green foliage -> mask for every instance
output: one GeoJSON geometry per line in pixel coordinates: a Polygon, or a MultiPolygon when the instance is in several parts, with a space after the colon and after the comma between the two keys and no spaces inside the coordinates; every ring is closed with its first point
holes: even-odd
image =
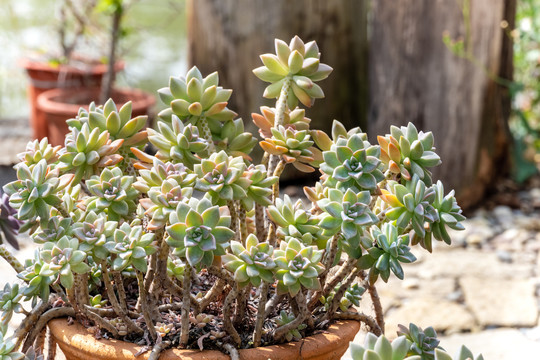
{"type": "Polygon", "coordinates": [[[431,327],[429,327],[424,330],[412,323],[410,323],[408,328],[402,325],[398,325],[399,331],[397,332],[398,336],[404,336],[412,343],[407,355],[419,355],[422,360],[434,360],[435,349],[443,349],[439,347],[440,340],[438,340],[436,331],[431,327]]]}
{"type": "MultiPolygon", "coordinates": [[[[300,324],[298,327],[290,330],[285,334],[285,339],[290,342],[291,341],[298,341],[302,339],[302,336],[300,332],[306,328],[306,324],[300,324]]],[[[295,315],[285,312],[287,311],[282,310],[279,315],[276,319],[276,324],[279,326],[283,326],[291,322],[295,319],[295,315]]]]}
{"type": "Polygon", "coordinates": [[[44,266],[40,270],[40,276],[53,276],[59,279],[61,284],[65,287],[69,289],[73,286],[74,278],[74,273],[81,274],[88,272],[89,267],[84,261],[87,255],[85,252],[78,249],[79,245],[78,240],[74,238],[63,237],[55,243],[49,242],[44,244],[40,254],[44,262],[44,266]]]}
{"type": "Polygon", "coordinates": [[[147,272],[147,257],[157,251],[154,241],[155,234],[151,233],[144,233],[141,224],[139,226],[136,221],[131,225],[125,222],[118,228],[114,232],[112,242],[107,242],[105,245],[110,252],[117,255],[112,262],[112,268],[116,271],[121,271],[126,269],[129,265],[142,272],[147,272]]]}

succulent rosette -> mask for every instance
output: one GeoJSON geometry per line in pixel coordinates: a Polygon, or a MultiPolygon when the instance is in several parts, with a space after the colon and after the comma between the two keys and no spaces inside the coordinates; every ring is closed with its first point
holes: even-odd
{"type": "Polygon", "coordinates": [[[145,210],[145,215],[150,217],[147,228],[152,231],[162,228],[169,223],[170,215],[176,211],[177,206],[181,201],[185,201],[191,197],[194,189],[190,187],[183,188],[173,179],[169,179],[163,181],[160,187],[153,187],[148,190],[148,198],[141,198],[139,201],[145,210]]]}
{"type": "Polygon", "coordinates": [[[378,337],[371,333],[368,333],[365,338],[363,346],[355,343],[350,343],[351,355],[354,360],[384,360],[388,359],[395,360],[401,360],[405,359],[412,360],[422,360],[419,356],[408,357],[407,353],[411,343],[403,336],[398,337],[391,342],[383,335],[378,337]]]}
{"type": "Polygon", "coordinates": [[[277,176],[267,176],[267,171],[265,166],[261,164],[257,165],[250,164],[245,171],[242,177],[249,180],[250,183],[246,190],[247,196],[241,199],[242,204],[247,211],[251,210],[256,203],[263,206],[268,206],[272,204],[270,197],[272,193],[272,185],[276,183],[279,179],[277,176]]]}
{"type": "MultiPolygon", "coordinates": [[[[302,339],[302,335],[301,335],[300,331],[304,330],[307,326],[306,324],[300,324],[298,327],[290,329],[284,336],[287,341],[298,341],[302,339]]],[[[276,319],[276,324],[279,326],[284,326],[292,322],[295,318],[294,314],[285,312],[287,311],[282,310],[279,315],[276,319]]]]}
{"type": "Polygon", "coordinates": [[[323,161],[320,165],[321,172],[326,175],[325,186],[342,189],[353,188],[359,190],[369,190],[373,192],[377,189],[377,184],[385,178],[381,170],[379,157],[380,155],[380,150],[379,146],[372,145],[359,134],[354,134],[347,138],[339,137],[329,150],[323,152],[323,161]]]}
{"type": "Polygon", "coordinates": [[[389,181],[387,188],[389,190],[381,189],[382,195],[379,197],[389,206],[385,211],[386,217],[394,222],[397,227],[404,229],[410,224],[416,235],[422,238],[426,237],[425,222],[432,223],[438,220],[438,215],[432,204],[436,196],[434,188],[428,188],[422,180],[415,174],[411,180],[404,185],[402,185],[394,181],[389,181]]]}
{"type": "Polygon", "coordinates": [[[105,245],[108,251],[117,255],[112,262],[112,268],[116,271],[121,271],[131,266],[142,272],[147,272],[147,257],[157,251],[154,241],[155,233],[144,233],[141,225],[135,220],[132,224],[125,222],[118,228],[114,230],[113,241],[108,241],[105,245]]]}
{"type": "Polygon", "coordinates": [[[405,127],[401,127],[391,126],[390,133],[384,137],[379,136],[378,141],[381,147],[381,159],[387,169],[394,174],[400,174],[406,181],[411,180],[414,174],[415,174],[429,186],[431,185],[431,173],[428,168],[439,165],[441,162],[440,157],[434,152],[435,148],[433,147],[434,141],[433,134],[430,132],[425,133],[417,130],[414,124],[410,123],[405,127]]]}
{"type": "Polygon", "coordinates": [[[204,78],[198,68],[194,66],[188,72],[185,78],[181,77],[171,77],[169,81],[169,87],[159,89],[158,93],[163,103],[170,107],[160,112],[159,117],[168,121],[173,114],[177,116],[185,122],[191,124],[198,125],[200,119],[205,118],[210,124],[223,121],[232,120],[237,114],[226,107],[233,90],[225,89],[218,85],[219,81],[219,77],[217,72],[212,73],[204,78]]]}
{"type": "Polygon", "coordinates": [[[287,163],[291,163],[299,170],[303,172],[310,172],[314,171],[314,168],[308,164],[312,163],[316,160],[314,153],[315,149],[312,147],[313,143],[310,139],[309,131],[305,130],[297,130],[290,126],[286,127],[279,125],[271,129],[272,137],[260,142],[260,145],[263,150],[270,154],[279,156],[287,163]]]}
{"type": "Polygon", "coordinates": [[[231,156],[240,156],[247,160],[251,160],[250,154],[257,142],[256,138],[249,132],[244,132],[244,123],[242,119],[237,119],[235,120],[228,120],[219,128],[219,132],[211,128],[215,145],[217,151],[224,151],[231,156]]]}
{"type": "Polygon", "coordinates": [[[225,254],[225,250],[230,246],[229,240],[234,236],[234,232],[229,228],[231,221],[230,216],[225,214],[226,209],[212,204],[210,200],[206,198],[199,200],[195,198],[191,198],[187,203],[181,202],[178,206],[176,212],[171,215],[171,225],[165,228],[169,236],[166,240],[169,246],[174,247],[174,254],[188,261],[190,265],[195,267],[206,266],[210,266],[215,256],[220,256],[225,254]]]}
{"type": "Polygon", "coordinates": [[[178,280],[182,280],[184,275],[185,268],[185,264],[181,259],[177,258],[172,259],[174,258],[169,257],[167,260],[167,273],[169,276],[177,278],[178,280]]]}
{"type": "Polygon", "coordinates": [[[411,323],[408,328],[402,325],[398,325],[399,330],[397,332],[397,336],[403,336],[412,343],[407,354],[408,356],[419,355],[422,359],[431,360],[435,359],[434,358],[436,348],[442,349],[439,345],[440,341],[437,337],[436,331],[431,327],[426,328],[425,330],[411,323]]]}
{"type": "Polygon", "coordinates": [[[40,270],[40,276],[54,276],[59,278],[60,282],[64,287],[69,289],[73,286],[74,278],[74,273],[81,274],[88,272],[89,267],[84,261],[88,255],[85,252],[78,249],[79,245],[78,239],[74,238],[63,237],[55,243],[45,243],[41,252],[41,256],[44,262],[44,266],[40,270]]]}
{"type": "Polygon", "coordinates": [[[57,167],[62,172],[73,171],[75,175],[73,180],[73,184],[77,184],[84,178],[88,178],[94,175],[100,174],[100,169],[118,164],[124,158],[117,153],[124,141],[123,139],[111,140],[108,131],[100,131],[99,127],[90,130],[89,125],[86,123],[82,125],[80,130],[74,127],[71,128],[71,132],[66,137],[65,144],[65,148],[60,150],[61,155],[57,167]]]}
{"type": "Polygon", "coordinates": [[[134,181],[134,176],[124,175],[121,169],[117,167],[110,169],[106,168],[101,172],[100,176],[93,176],[85,182],[89,192],[93,195],[87,199],[87,210],[94,211],[101,211],[106,212],[109,220],[119,221],[121,219],[128,219],[130,215],[136,207],[135,200],[139,193],[132,185],[134,181]]]}
{"type": "Polygon", "coordinates": [[[231,248],[232,254],[229,253],[222,256],[223,266],[234,274],[234,278],[241,288],[251,284],[254,286],[259,286],[262,280],[268,283],[274,283],[273,271],[276,265],[272,257],[274,248],[265,242],[260,243],[254,234],[250,234],[247,238],[245,248],[240,242],[234,241],[231,242],[231,248]]]}
{"type": "MultiPolygon", "coordinates": [[[[262,114],[252,113],[253,122],[259,129],[260,136],[264,139],[273,137],[271,130],[276,124],[275,123],[276,109],[264,106],[260,108],[262,114]]],[[[290,111],[286,111],[283,116],[284,116],[283,124],[292,126],[297,130],[309,130],[311,120],[305,117],[305,110],[298,107],[290,111]]]]}
{"type": "Polygon", "coordinates": [[[65,236],[71,236],[72,232],[73,219],[71,217],[65,218],[59,216],[55,216],[50,218],[47,222],[40,226],[39,230],[32,234],[32,237],[35,243],[42,244],[48,242],[56,242],[60,239],[65,236]]]}
{"type": "Polygon", "coordinates": [[[200,191],[207,192],[215,205],[225,200],[241,200],[247,196],[247,189],[250,184],[250,180],[243,176],[246,166],[242,157],[235,157],[229,156],[223,151],[211,154],[208,159],[203,159],[200,164],[195,165],[194,170],[198,177],[195,188],[200,191]]]}
{"type": "Polygon", "coordinates": [[[18,210],[17,214],[18,220],[29,220],[29,224],[39,216],[41,222],[46,222],[49,218],[51,207],[60,205],[62,201],[58,195],[65,188],[69,185],[73,178],[73,175],[66,174],[59,177],[58,169],[52,169],[45,159],[41,159],[30,171],[29,167],[21,163],[17,168],[17,176],[18,180],[9,183],[3,187],[4,192],[10,196],[10,205],[14,208],[18,210]]]}
{"type": "Polygon", "coordinates": [[[336,230],[341,231],[346,239],[350,239],[361,236],[366,227],[378,222],[378,218],[370,209],[371,196],[369,191],[364,191],[356,192],[348,188],[344,194],[341,190],[335,189],[329,189],[327,198],[320,199],[317,204],[326,214],[321,217],[320,226],[332,235],[336,233],[336,230]]]}
{"type": "Polygon", "coordinates": [[[36,139],[27,143],[26,147],[24,152],[18,154],[18,158],[27,166],[31,168],[41,160],[45,160],[48,165],[52,165],[56,163],[59,157],[59,150],[63,147],[59,145],[54,147],[48,143],[48,139],[46,137],[39,140],[36,139]]]}
{"type": "Polygon", "coordinates": [[[274,260],[277,266],[275,275],[278,280],[277,287],[277,293],[282,294],[288,293],[294,297],[300,291],[302,286],[308,289],[320,289],[320,284],[318,276],[324,269],[324,265],[319,261],[322,260],[323,250],[319,250],[314,246],[304,246],[298,239],[292,238],[287,242],[281,241],[279,249],[274,250],[274,260]]]}
{"type": "Polygon", "coordinates": [[[160,187],[165,180],[174,180],[177,184],[183,188],[186,187],[193,187],[198,176],[195,174],[182,163],[164,162],[153,156],[152,161],[152,166],[147,169],[143,168],[139,170],[139,176],[133,186],[142,193],[147,193],[151,187],[160,187]]]}
{"type": "Polygon", "coordinates": [[[203,138],[199,136],[199,132],[197,128],[191,124],[184,125],[178,117],[172,116],[170,124],[160,121],[158,124],[158,130],[148,128],[148,140],[158,149],[156,157],[163,161],[170,161],[174,163],[182,163],[192,170],[194,164],[200,163],[200,158],[197,154],[205,152],[208,146],[208,142],[203,138]]]}
{"type": "Polygon", "coordinates": [[[9,322],[12,317],[13,313],[19,313],[23,311],[21,302],[23,299],[23,294],[22,289],[19,288],[19,284],[16,283],[12,285],[7,282],[4,287],[0,292],[0,310],[2,311],[2,315],[0,319],[0,323],[5,324],[9,322]]]}
{"type": "Polygon", "coordinates": [[[103,106],[96,106],[95,103],[91,103],[88,110],[81,108],[76,118],[67,120],[67,124],[80,130],[82,129],[83,124],[88,123],[90,132],[97,127],[100,132],[107,131],[112,141],[120,139],[124,140],[120,149],[126,155],[130,147],[140,147],[145,144],[147,135],[145,128],[148,120],[148,116],[139,116],[132,118],[132,102],[128,100],[119,110],[113,100],[109,99],[103,106]]]}
{"type": "Polygon", "coordinates": [[[370,269],[369,277],[370,283],[374,283],[380,275],[384,282],[388,282],[391,270],[399,279],[403,280],[404,276],[404,272],[401,263],[410,263],[416,261],[416,257],[410,252],[408,235],[399,235],[398,230],[395,226],[390,223],[384,223],[381,227],[373,226],[370,229],[370,233],[372,242],[365,238],[362,239],[362,246],[367,250],[367,254],[363,255],[360,259],[359,266],[365,269],[370,269]]]}
{"type": "Polygon", "coordinates": [[[305,43],[296,35],[288,46],[284,41],[276,39],[275,44],[276,55],[272,54],[265,54],[260,56],[264,65],[253,70],[254,74],[263,81],[271,83],[265,90],[263,96],[266,98],[278,98],[284,83],[289,81],[291,90],[287,98],[287,104],[290,109],[294,109],[297,105],[299,100],[304,106],[311,107],[315,99],[325,97],[322,89],[315,82],[326,79],[333,69],[330,66],[320,63],[320,54],[317,44],[313,41],[305,43]]]}
{"type": "Polygon", "coordinates": [[[316,244],[319,249],[325,249],[328,236],[323,236],[323,230],[319,225],[320,219],[315,216],[305,209],[301,199],[297,200],[294,204],[288,195],[284,195],[283,199],[280,198],[276,199],[275,204],[268,207],[268,215],[271,220],[278,225],[277,234],[287,242],[290,236],[302,241],[303,245],[311,245],[316,244]]]}
{"type": "Polygon", "coordinates": [[[80,241],[79,250],[80,250],[92,255],[94,257],[102,260],[107,258],[109,255],[109,251],[106,246],[107,242],[113,240],[114,232],[118,225],[118,221],[108,221],[105,213],[100,213],[99,215],[92,211],[86,213],[84,220],[79,221],[73,225],[72,234],[80,241]]]}
{"type": "Polygon", "coordinates": [[[25,354],[16,351],[16,343],[13,339],[9,338],[0,330],[0,360],[20,360],[25,358],[25,354]]]}
{"type": "Polygon", "coordinates": [[[50,285],[53,281],[52,276],[42,274],[41,270],[44,266],[43,259],[40,257],[39,250],[36,250],[33,259],[27,259],[25,262],[23,271],[17,275],[19,279],[23,280],[27,285],[23,290],[23,293],[26,297],[31,298],[38,296],[43,300],[47,300],[50,293],[50,285]]]}

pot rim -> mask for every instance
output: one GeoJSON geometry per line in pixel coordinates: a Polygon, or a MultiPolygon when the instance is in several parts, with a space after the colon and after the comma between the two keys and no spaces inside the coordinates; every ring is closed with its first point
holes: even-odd
{"type": "MultiPolygon", "coordinates": [[[[100,61],[96,59],[89,62],[84,60],[82,56],[74,56],[73,59],[82,66],[77,66],[72,63],[53,65],[44,59],[25,57],[18,60],[18,65],[23,68],[29,73],[38,71],[40,72],[59,73],[74,73],[80,75],[104,75],[108,70],[108,64],[100,61]]],[[[114,67],[115,72],[122,71],[125,67],[125,62],[122,60],[117,60],[114,67]]]]}
{"type": "MultiPolygon", "coordinates": [[[[89,103],[80,104],[66,103],[60,100],[66,96],[77,94],[92,94],[99,93],[99,88],[92,88],[70,89],[58,88],[45,91],[37,96],[37,102],[38,108],[43,111],[53,114],[63,115],[64,113],[77,114],[81,107],[87,109],[89,108],[89,103]]],[[[136,88],[114,88],[112,96],[113,100],[117,96],[124,97],[128,101],[132,101],[132,111],[142,110],[151,108],[155,104],[156,100],[152,94],[136,88]]],[[[126,102],[119,101],[116,106],[120,106],[126,102]]]]}
{"type": "MultiPolygon", "coordinates": [[[[324,332],[313,335],[296,342],[239,350],[241,359],[252,360],[275,358],[283,359],[283,357],[273,357],[285,352],[293,356],[297,353],[297,357],[290,357],[290,359],[311,358],[324,359],[326,354],[334,354],[342,348],[338,344],[346,341],[345,348],[340,354],[344,353],[360,328],[360,322],[353,320],[338,320],[332,324],[324,332]]],[[[49,321],[48,326],[58,345],[62,348],[62,345],[75,347],[79,349],[88,349],[87,356],[94,353],[95,359],[105,359],[97,356],[97,349],[102,354],[109,354],[108,359],[124,359],[128,360],[145,359],[150,355],[149,351],[137,357],[134,356],[143,347],[132,343],[116,340],[98,340],[83,326],[77,322],[68,326],[64,317],[49,321]],[[120,355],[124,357],[114,357],[120,355]]],[[[221,360],[230,359],[228,355],[216,350],[207,350],[203,351],[195,350],[168,349],[160,355],[160,360],[187,359],[206,359],[221,360]]]]}

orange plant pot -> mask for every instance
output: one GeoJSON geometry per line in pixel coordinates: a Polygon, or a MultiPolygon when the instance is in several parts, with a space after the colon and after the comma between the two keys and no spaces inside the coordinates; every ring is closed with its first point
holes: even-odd
{"type": "MultiPolygon", "coordinates": [[[[349,342],[353,340],[360,327],[360,323],[356,321],[338,321],[329,327],[327,331],[306,338],[296,342],[257,348],[239,350],[241,360],[295,360],[299,359],[310,360],[339,360],[349,347],[349,342]]],[[[131,360],[149,359],[150,351],[135,357],[141,346],[117,340],[96,340],[88,330],[78,323],[69,326],[64,318],[51,320],[48,325],[54,339],[68,360],[110,360],[114,359],[131,360]]],[[[169,349],[161,354],[160,360],[175,360],[179,359],[192,360],[224,360],[231,359],[227,355],[215,350],[207,350],[203,351],[191,350],[169,349]]]]}
{"type": "MultiPolygon", "coordinates": [[[[46,91],[39,95],[37,99],[37,108],[43,114],[43,118],[47,126],[48,139],[50,144],[55,145],[64,145],[64,139],[69,130],[65,121],[76,116],[81,107],[88,109],[89,104],[99,98],[99,88],[74,89],[55,89],[46,91]]],[[[155,103],[155,96],[138,89],[115,89],[111,95],[118,108],[128,101],[132,101],[132,116],[147,115],[149,111],[155,103]]]]}
{"type": "MultiPolygon", "coordinates": [[[[89,63],[74,59],[74,62],[81,65],[63,65],[54,66],[46,62],[27,58],[20,60],[19,63],[26,71],[30,79],[27,92],[30,106],[30,121],[33,132],[33,137],[39,139],[48,136],[48,130],[44,115],[37,106],[37,97],[42,93],[48,90],[60,88],[69,89],[88,87],[100,87],[104,75],[107,71],[107,65],[99,62],[89,63]]],[[[124,63],[120,61],[115,64],[115,71],[118,72],[124,68],[124,63]]]]}

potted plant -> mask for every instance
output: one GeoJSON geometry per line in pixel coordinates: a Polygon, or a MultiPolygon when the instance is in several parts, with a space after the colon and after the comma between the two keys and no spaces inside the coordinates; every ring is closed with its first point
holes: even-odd
{"type": "MultiPolygon", "coordinates": [[[[20,61],[20,65],[26,70],[29,78],[28,95],[31,110],[30,121],[33,132],[33,137],[39,139],[48,136],[47,124],[43,114],[37,106],[37,96],[47,90],[60,88],[67,89],[73,89],[85,87],[101,87],[103,76],[107,73],[109,65],[103,62],[103,58],[97,57],[90,58],[77,52],[81,42],[90,32],[92,18],[90,14],[95,10],[96,0],[64,0],[59,9],[58,32],[59,52],[36,53],[20,61]]],[[[124,68],[123,62],[113,62],[116,73],[124,68]]]]}
{"type": "Polygon", "coordinates": [[[277,99],[275,108],[264,108],[252,117],[263,139],[259,144],[265,152],[260,164],[255,164],[249,154],[258,141],[226,105],[233,91],[220,87],[217,72],[204,77],[195,66],[183,77],[171,77],[168,87],[159,90],[160,98],[168,107],[161,112],[157,129],[145,129],[145,117],[132,118],[130,102],[118,108],[112,100],[80,110],[77,117],[68,121],[70,128],[63,147],[52,147],[46,140],[30,142],[17,167],[18,180],[4,186],[24,231],[30,231],[35,242],[42,245],[34,258],[23,263],[4,253],[25,286],[7,285],[0,295],[3,322],[15,312],[24,312],[27,317],[0,350],[0,355],[15,359],[40,353],[46,341],[52,359],[57,343],[69,359],[104,358],[225,358],[224,351],[234,359],[339,359],[362,324],[377,337],[384,333],[383,313],[375,284],[392,276],[405,277],[401,264],[415,261],[409,245],[421,246],[431,252],[433,240],[451,243],[446,228],[461,229],[462,214],[452,192],[446,194],[440,181],[433,185],[429,169],[441,162],[434,150],[433,134],[418,131],[413,124],[393,128],[374,145],[360,129],[347,130],[335,120],[331,134],[309,129],[309,120],[298,104],[308,107],[324,95],[317,82],[326,78],[333,69],[322,63],[316,42],[305,43],[296,36],[289,44],[276,39],[276,54],[261,55],[263,65],[253,72],[269,84],[263,96],[277,99]],[[279,193],[279,175],[290,165],[303,172],[321,170],[320,182],[304,189],[307,199],[296,201],[279,193]],[[353,310],[366,293],[374,301],[375,317],[353,310]],[[158,150],[154,156],[143,151],[148,141],[158,150]],[[23,299],[34,301],[32,311],[21,304],[23,299]]]}

